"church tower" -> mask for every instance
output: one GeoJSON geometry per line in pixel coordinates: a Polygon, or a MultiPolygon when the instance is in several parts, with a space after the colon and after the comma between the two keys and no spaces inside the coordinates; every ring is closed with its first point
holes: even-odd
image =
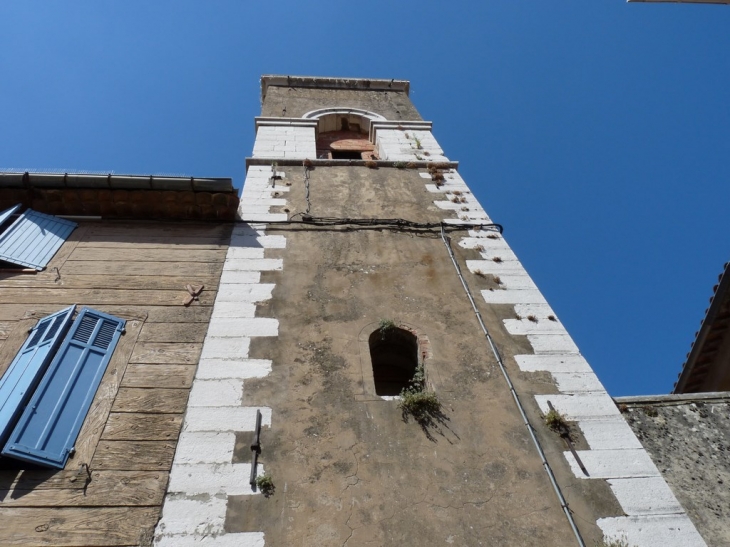
{"type": "Polygon", "coordinates": [[[701,546],[705,544],[560,321],[460,175],[452,150],[447,157],[409,98],[409,81],[395,80],[265,76],[261,80],[262,113],[255,121],[256,139],[212,317],[190,398],[156,541],[158,546],[393,546],[397,545],[514,546],[592,545],[603,538],[626,538],[628,545],[701,546]]]}

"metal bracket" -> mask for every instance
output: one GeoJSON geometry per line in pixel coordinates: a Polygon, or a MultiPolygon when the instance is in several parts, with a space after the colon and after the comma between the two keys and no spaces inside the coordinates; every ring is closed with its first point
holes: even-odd
{"type": "Polygon", "coordinates": [[[256,471],[258,460],[258,456],[261,451],[260,438],[260,434],[262,415],[259,409],[256,410],[256,423],[254,433],[254,438],[252,443],[250,446],[252,453],[252,461],[250,477],[250,484],[253,489],[256,483],[256,471]]]}

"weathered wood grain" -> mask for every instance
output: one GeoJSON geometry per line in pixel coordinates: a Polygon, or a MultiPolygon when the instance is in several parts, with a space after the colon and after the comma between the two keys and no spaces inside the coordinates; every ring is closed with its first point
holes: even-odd
{"type": "Polygon", "coordinates": [[[202,250],[213,250],[226,249],[228,244],[228,237],[172,237],[168,236],[158,237],[145,237],[141,240],[136,240],[128,235],[113,235],[91,234],[86,236],[84,240],[79,242],[77,248],[103,248],[126,249],[151,249],[155,248],[172,249],[186,249],[191,251],[202,250]]]}
{"type": "Polygon", "coordinates": [[[9,321],[0,321],[0,340],[6,340],[15,326],[15,322],[9,321]]]}
{"type": "MultiPolygon", "coordinates": [[[[209,323],[213,308],[209,306],[200,306],[196,302],[187,307],[177,304],[170,306],[136,306],[129,308],[124,306],[110,305],[98,306],[99,310],[121,317],[128,318],[123,313],[133,311],[139,314],[144,314],[147,323],[209,323]]],[[[31,305],[23,304],[0,304],[0,321],[16,321],[26,318],[39,318],[59,310],[60,306],[36,304],[31,305]]]]}
{"type": "Polygon", "coordinates": [[[109,508],[79,507],[49,508],[0,507],[0,519],[4,524],[0,528],[0,544],[4,547],[30,547],[37,546],[68,547],[92,547],[137,545],[151,537],[152,532],[160,513],[160,507],[121,507],[109,508]]]}
{"type": "Polygon", "coordinates": [[[46,275],[21,277],[17,276],[11,279],[0,279],[0,288],[9,287],[81,289],[92,287],[98,289],[118,289],[137,290],[141,289],[154,290],[184,290],[185,284],[204,285],[206,290],[214,290],[218,287],[219,276],[210,275],[181,277],[169,276],[150,276],[112,275],[68,275],[64,274],[58,281],[54,281],[55,273],[53,278],[46,275]]]}
{"type": "Polygon", "coordinates": [[[189,389],[149,388],[129,388],[123,387],[118,390],[112,409],[115,412],[142,413],[159,413],[178,414],[184,412],[188,399],[189,389]]]}
{"type": "Polygon", "coordinates": [[[117,262],[140,261],[146,262],[151,261],[167,263],[172,262],[212,263],[225,261],[226,249],[212,250],[194,250],[161,248],[157,249],[137,248],[103,248],[87,247],[85,248],[76,248],[70,256],[68,261],[108,261],[117,262]]]}
{"type": "Polygon", "coordinates": [[[61,270],[61,276],[78,274],[83,275],[122,275],[145,276],[163,276],[170,275],[178,277],[186,277],[213,276],[220,275],[222,263],[192,262],[167,262],[163,263],[151,261],[147,262],[120,262],[98,261],[67,261],[61,270]]]}
{"type": "Polygon", "coordinates": [[[166,388],[191,388],[197,366],[195,365],[174,365],[152,364],[129,364],[121,385],[124,387],[138,387],[151,388],[155,387],[166,388]]]}
{"type": "Polygon", "coordinates": [[[54,269],[59,270],[71,255],[81,239],[85,236],[87,228],[81,225],[74,229],[61,247],[51,259],[48,263],[44,272],[50,274],[55,274],[54,269]]]}
{"type": "Polygon", "coordinates": [[[38,320],[34,318],[30,318],[20,320],[12,324],[4,342],[0,346],[0,377],[4,374],[15,356],[27,339],[29,330],[36,325],[38,320]]]}
{"type": "Polygon", "coordinates": [[[99,387],[75,443],[75,456],[67,462],[66,468],[73,468],[91,462],[95,450],[104,428],[126,370],[131,355],[142,327],[142,321],[127,321],[125,326],[126,332],[120,339],[105,372],[99,387]]]}
{"type": "Polygon", "coordinates": [[[85,223],[84,225],[93,236],[121,236],[142,241],[152,237],[180,237],[184,238],[195,237],[228,237],[232,229],[232,224],[194,223],[188,221],[176,223],[170,222],[153,222],[106,221],[85,223]]]}
{"type": "Polygon", "coordinates": [[[151,414],[117,413],[111,412],[102,436],[103,440],[177,440],[182,422],[182,415],[166,414],[151,414]]]}
{"type": "Polygon", "coordinates": [[[121,469],[126,470],[156,470],[169,471],[171,467],[177,442],[169,441],[110,441],[102,440],[96,450],[90,467],[95,470],[121,469]]]}
{"type": "Polygon", "coordinates": [[[85,471],[78,474],[74,472],[62,477],[54,477],[46,481],[25,480],[21,475],[18,481],[9,488],[0,488],[0,497],[3,507],[11,506],[24,507],[83,506],[147,506],[161,504],[169,475],[166,471],[92,470],[90,482],[85,471]]]}
{"type": "Polygon", "coordinates": [[[201,343],[204,341],[207,330],[207,324],[165,323],[151,323],[145,324],[140,335],[139,340],[145,342],[166,342],[201,343]]]}
{"type": "Polygon", "coordinates": [[[193,364],[197,363],[203,344],[164,343],[150,342],[138,342],[130,359],[130,363],[157,364],[193,364]]]}
{"type": "MultiPolygon", "coordinates": [[[[141,305],[181,306],[188,292],[182,287],[178,290],[145,290],[103,289],[94,288],[82,289],[50,288],[36,288],[32,290],[27,290],[23,288],[3,288],[2,293],[4,300],[11,302],[30,305],[43,304],[57,304],[59,308],[75,303],[80,303],[90,306],[115,304],[128,306],[141,305]]],[[[215,296],[215,291],[205,291],[201,293],[199,302],[195,302],[196,305],[212,306],[215,296]]]]}

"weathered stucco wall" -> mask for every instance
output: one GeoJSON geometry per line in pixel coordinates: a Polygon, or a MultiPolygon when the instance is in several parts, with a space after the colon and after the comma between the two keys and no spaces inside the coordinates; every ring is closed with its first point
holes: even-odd
{"type": "MultiPolygon", "coordinates": [[[[263,272],[261,282],[276,283],[270,300],[258,304],[256,316],[278,318],[278,338],[253,338],[249,358],[272,360],[271,374],[245,382],[245,405],[271,408],[271,427],[262,432],[261,463],[277,484],[275,496],[230,496],[225,526],[228,534],[262,532],[269,545],[391,545],[395,544],[516,545],[571,545],[575,539],[471,308],[437,229],[429,232],[348,227],[320,228],[305,225],[271,226],[266,233],[286,237],[286,248],[268,250],[266,258],[283,260],[283,272],[263,272]],[[432,355],[426,362],[426,372],[444,406],[444,418],[424,430],[411,420],[405,423],[397,402],[374,396],[367,339],[382,319],[392,319],[428,336],[432,355]]],[[[432,182],[416,169],[349,167],[318,167],[310,171],[310,213],[316,217],[403,218],[425,222],[454,217],[454,210],[433,204],[443,196],[428,190],[432,182]]],[[[580,524],[588,541],[600,537],[600,531],[590,523],[601,517],[622,514],[606,484],[574,480],[562,453],[562,440],[546,430],[540,434],[562,483],[568,484],[571,509],[585,521],[580,524]]],[[[481,312],[501,349],[505,350],[512,373],[518,374],[511,355],[531,352],[527,338],[509,335],[501,321],[514,315],[506,306],[480,304],[481,312]]],[[[295,216],[306,209],[303,167],[279,167],[284,176],[271,191],[286,197],[286,205],[271,207],[270,213],[295,216]]],[[[455,244],[467,230],[454,232],[454,250],[475,293],[493,285],[491,278],[480,278],[466,271],[465,260],[481,258],[478,250],[455,244]]],[[[233,462],[250,462],[250,434],[239,433],[233,462]]],[[[521,374],[518,382],[526,388],[537,380],[541,393],[545,379],[541,374],[521,374]]],[[[527,401],[531,421],[539,427],[542,419],[536,403],[527,401]]],[[[444,201],[466,216],[467,204],[444,201]]]]}
{"type": "Polygon", "coordinates": [[[629,397],[615,399],[627,421],[647,451],[708,545],[715,547],[730,545],[730,430],[730,395],[725,394],[695,395],[654,397],[649,398],[629,397]]]}
{"type": "Polygon", "coordinates": [[[406,93],[399,91],[381,91],[346,89],[301,88],[269,86],[262,107],[262,116],[281,117],[301,117],[306,113],[313,110],[326,107],[345,107],[358,108],[377,113],[390,120],[421,120],[421,116],[410,101],[406,93]]]}

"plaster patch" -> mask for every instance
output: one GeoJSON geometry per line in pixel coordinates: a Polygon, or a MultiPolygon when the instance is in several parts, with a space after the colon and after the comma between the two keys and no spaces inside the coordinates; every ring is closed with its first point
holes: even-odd
{"type": "Polygon", "coordinates": [[[182,464],[213,463],[231,463],[235,444],[235,433],[218,431],[210,432],[199,432],[183,431],[180,436],[176,450],[175,462],[182,464]]]}
{"type": "Polygon", "coordinates": [[[589,473],[588,477],[584,474],[571,452],[564,452],[564,455],[576,477],[586,479],[599,479],[645,477],[657,477],[662,480],[659,472],[646,451],[641,449],[601,450],[587,450],[577,451],[578,455],[589,473]]]}
{"type": "MultiPolygon", "coordinates": [[[[257,407],[190,407],[186,414],[183,431],[231,431],[236,432],[253,431],[255,427],[257,407]]],[[[262,426],[271,426],[271,408],[258,407],[262,414],[262,426]]]]}
{"type": "Polygon", "coordinates": [[[626,539],[631,546],[635,545],[643,547],[707,547],[705,542],[696,530],[689,518],[685,515],[673,515],[669,516],[636,516],[618,517],[599,519],[596,523],[607,537],[617,539],[626,539]]]}
{"type": "Polygon", "coordinates": [[[608,482],[622,508],[627,515],[640,515],[684,513],[683,509],[667,484],[662,477],[648,477],[646,478],[616,479],[609,479],[608,482]]]}

